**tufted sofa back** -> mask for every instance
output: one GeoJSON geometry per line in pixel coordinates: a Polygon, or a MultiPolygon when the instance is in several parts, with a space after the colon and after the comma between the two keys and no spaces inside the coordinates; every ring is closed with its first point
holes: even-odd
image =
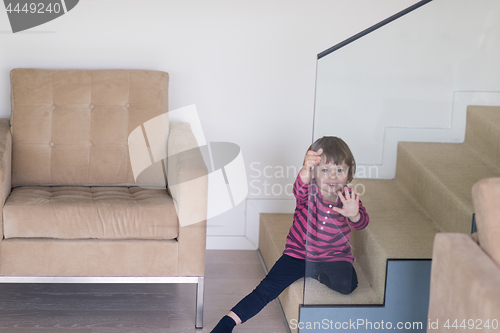
{"type": "Polygon", "coordinates": [[[12,165],[12,186],[35,185],[73,185],[88,186],[111,185],[131,185],[135,184],[130,162],[128,146],[128,136],[131,131],[148,120],[168,111],[168,73],[158,71],[138,70],[76,70],[14,69],[11,73],[11,100],[12,104],[11,125],[13,142],[12,165]]]}

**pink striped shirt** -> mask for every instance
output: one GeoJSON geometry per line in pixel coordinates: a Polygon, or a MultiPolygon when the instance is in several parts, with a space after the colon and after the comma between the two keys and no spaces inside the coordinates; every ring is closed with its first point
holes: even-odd
{"type": "Polygon", "coordinates": [[[297,200],[294,216],[294,220],[287,237],[284,254],[297,258],[306,259],[309,261],[348,261],[353,263],[354,257],[351,252],[349,240],[351,233],[351,229],[360,230],[366,227],[369,221],[369,217],[364,206],[360,203],[359,211],[361,216],[359,221],[355,223],[330,208],[335,207],[342,207],[342,203],[339,198],[336,203],[325,202],[322,196],[316,185],[304,184],[299,175],[294,184],[293,192],[297,200]]]}

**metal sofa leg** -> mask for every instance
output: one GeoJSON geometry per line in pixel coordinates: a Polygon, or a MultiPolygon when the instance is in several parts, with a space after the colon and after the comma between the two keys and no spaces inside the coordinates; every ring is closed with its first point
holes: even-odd
{"type": "Polygon", "coordinates": [[[200,330],[203,326],[203,319],[204,297],[204,277],[198,277],[197,289],[196,306],[196,321],[195,328],[200,330]]]}

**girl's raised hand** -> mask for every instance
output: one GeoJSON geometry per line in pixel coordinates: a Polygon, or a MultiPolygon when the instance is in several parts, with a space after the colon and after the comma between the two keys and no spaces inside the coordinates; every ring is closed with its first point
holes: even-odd
{"type": "Polygon", "coordinates": [[[333,207],[332,209],[337,212],[348,218],[353,222],[358,222],[360,217],[359,214],[359,194],[353,188],[350,192],[348,187],[345,187],[345,197],[340,190],[338,192],[338,196],[343,204],[343,208],[333,207]]]}
{"type": "Polygon", "coordinates": [[[323,151],[322,147],[316,152],[310,149],[307,153],[305,157],[303,166],[309,170],[314,166],[318,165],[319,164],[321,160],[321,155],[323,151]]]}
{"type": "Polygon", "coordinates": [[[312,168],[320,163],[321,159],[320,155],[322,154],[323,150],[321,147],[317,152],[310,150],[306,153],[306,155],[304,159],[303,167],[301,169],[299,173],[300,177],[304,183],[309,184],[309,183],[311,179],[311,172],[312,168]]]}

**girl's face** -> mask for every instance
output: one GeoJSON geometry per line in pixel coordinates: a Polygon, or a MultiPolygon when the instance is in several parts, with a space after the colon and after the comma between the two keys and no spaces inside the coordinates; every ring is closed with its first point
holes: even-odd
{"type": "Polygon", "coordinates": [[[349,168],[344,162],[339,165],[331,163],[326,163],[323,157],[320,164],[314,167],[314,171],[315,179],[317,185],[324,199],[331,201],[336,201],[338,191],[342,191],[343,187],[347,185],[348,177],[348,172],[349,168]]]}

